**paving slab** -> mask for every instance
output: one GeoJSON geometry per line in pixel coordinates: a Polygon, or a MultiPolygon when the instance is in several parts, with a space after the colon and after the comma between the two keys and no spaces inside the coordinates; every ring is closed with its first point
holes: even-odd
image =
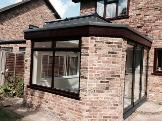
{"type": "Polygon", "coordinates": [[[150,102],[146,102],[138,108],[132,115],[125,120],[126,121],[162,121],[162,105],[156,104],[158,103],[150,102]]]}

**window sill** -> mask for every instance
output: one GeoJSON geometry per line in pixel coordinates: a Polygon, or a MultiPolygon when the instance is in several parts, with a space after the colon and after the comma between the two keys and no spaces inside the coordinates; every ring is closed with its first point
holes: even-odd
{"type": "Polygon", "coordinates": [[[40,85],[35,85],[31,84],[33,85],[28,85],[27,88],[28,88],[41,91],[50,93],[62,96],[74,99],[79,100],[80,100],[79,94],[71,92],[69,92],[61,90],[56,89],[52,89],[48,87],[38,86],[40,85]]]}

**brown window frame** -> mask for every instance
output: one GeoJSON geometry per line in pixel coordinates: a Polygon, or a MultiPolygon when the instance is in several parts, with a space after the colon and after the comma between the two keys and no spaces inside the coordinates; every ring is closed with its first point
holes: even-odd
{"type": "MultiPolygon", "coordinates": [[[[31,66],[30,71],[30,81],[28,86],[27,87],[32,89],[42,91],[47,92],[58,95],[63,96],[74,99],[79,100],[80,100],[80,95],[79,97],[80,93],[80,64],[79,65],[79,84],[78,93],[76,93],[64,90],[54,88],[54,61],[53,59],[52,70],[52,82],[51,87],[47,87],[35,84],[33,84],[33,55],[35,51],[43,51],[48,52],[46,51],[53,52],[53,58],[54,60],[55,52],[63,51],[66,52],[80,52],[80,58],[81,56],[81,39],[79,38],[75,38],[71,39],[71,38],[69,39],[58,39],[56,40],[62,41],[79,40],[79,44],[78,48],[61,48],[55,47],[56,45],[56,41],[49,40],[49,42],[52,42],[52,47],[50,48],[34,48],[34,42],[48,42],[44,40],[36,41],[32,41],[31,44],[31,61],[30,68],[31,66]]],[[[78,62],[80,63],[80,61],[78,62]]]]}
{"type": "Polygon", "coordinates": [[[153,69],[153,73],[151,74],[156,75],[161,75],[162,77],[162,71],[157,71],[156,66],[157,68],[157,62],[158,54],[157,56],[158,52],[158,51],[162,51],[162,48],[155,48],[154,51],[154,58],[153,69]]]}
{"type": "MultiPolygon", "coordinates": [[[[107,0],[104,0],[104,13],[103,13],[103,17],[109,20],[116,20],[116,19],[126,19],[129,18],[129,7],[130,7],[130,0],[127,0],[127,14],[123,15],[120,16],[118,15],[118,8],[119,8],[119,0],[114,0],[114,1],[107,2],[107,0]],[[107,13],[107,11],[106,8],[108,4],[113,4],[113,3],[116,3],[116,16],[111,18],[106,17],[106,13],[107,13]]],[[[97,4],[97,3],[96,3],[97,4]]],[[[97,5],[96,5],[97,6],[97,5]]],[[[97,10],[97,9],[96,10],[97,10]]],[[[96,12],[97,12],[97,11],[96,12]]]]}

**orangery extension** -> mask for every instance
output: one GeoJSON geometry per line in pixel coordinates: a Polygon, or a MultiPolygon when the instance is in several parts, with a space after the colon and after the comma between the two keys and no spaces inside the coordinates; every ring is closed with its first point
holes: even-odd
{"type": "MultiPolygon", "coordinates": [[[[80,14],[81,16],[45,22],[44,26],[40,28],[33,28],[24,31],[24,36],[26,40],[27,44],[31,44],[30,51],[26,52],[28,58],[26,63],[25,80],[25,99],[27,104],[34,107],[50,110],[58,116],[64,121],[122,121],[126,118],[138,107],[148,99],[156,102],[156,94],[160,94],[158,91],[155,95],[153,88],[151,92],[151,85],[148,86],[151,81],[155,83],[154,78],[160,75],[162,68],[161,49],[155,49],[155,59],[149,56],[150,52],[154,54],[154,49],[152,49],[152,42],[156,42],[154,34],[149,40],[151,34],[149,32],[154,30],[147,31],[149,30],[150,21],[145,20],[146,25],[142,26],[140,17],[137,17],[137,13],[141,10],[141,14],[149,14],[138,8],[135,10],[136,2],[133,5],[132,1],[126,0],[87,0],[73,0],[74,3],[80,2],[81,6],[80,14]],[[147,26],[148,28],[141,28],[147,26]],[[153,64],[155,66],[149,66],[153,64]]],[[[152,3],[148,3],[142,2],[143,8],[147,5],[152,5],[152,3]]]]}

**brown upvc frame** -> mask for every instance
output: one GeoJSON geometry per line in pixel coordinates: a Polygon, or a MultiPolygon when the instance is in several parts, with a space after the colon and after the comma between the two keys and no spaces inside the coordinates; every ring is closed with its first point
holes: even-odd
{"type": "Polygon", "coordinates": [[[83,26],[79,26],[68,28],[63,28],[65,29],[60,28],[56,29],[43,30],[35,31],[26,31],[25,34],[25,39],[31,40],[35,39],[35,40],[55,38],[68,38],[83,37],[81,36],[87,37],[91,36],[106,37],[111,37],[129,39],[127,40],[134,41],[136,43],[138,43],[148,47],[151,48],[151,46],[152,42],[148,40],[144,37],[133,31],[130,28],[126,27],[120,27],[104,26],[90,25],[87,25],[83,26]]]}
{"type": "Polygon", "coordinates": [[[156,75],[162,76],[162,72],[158,71],[157,72],[156,66],[157,68],[157,59],[158,55],[157,57],[157,51],[162,51],[162,48],[154,48],[154,58],[153,69],[153,73],[151,74],[156,75]]]}
{"type": "MultiPolygon", "coordinates": [[[[48,40],[40,40],[36,41],[36,40],[31,41],[31,54],[30,71],[30,81],[28,86],[26,87],[36,90],[43,91],[58,95],[74,99],[79,100],[80,100],[79,93],[80,95],[80,67],[79,68],[79,88],[78,93],[75,93],[64,90],[62,90],[54,88],[54,77],[52,74],[52,78],[51,87],[47,87],[38,85],[36,84],[32,84],[33,70],[33,55],[34,51],[52,51],[53,53],[53,58],[52,71],[53,74],[54,70],[54,59],[55,61],[54,57],[55,51],[62,51],[69,52],[67,51],[76,52],[80,52],[80,58],[81,56],[81,40],[80,38],[76,38],[70,39],[72,38],[61,39],[51,38],[51,39],[47,41],[48,40]],[[52,40],[65,41],[75,40],[79,40],[79,47],[77,48],[54,48],[56,44],[56,41],[52,41],[52,40]],[[48,42],[48,41],[52,42],[52,48],[34,48],[34,42],[48,42]]],[[[78,65],[80,66],[81,66],[82,65],[78,65]]],[[[80,61],[81,63],[81,60],[80,61]]]]}
{"type": "MultiPolygon", "coordinates": [[[[127,0],[127,14],[125,15],[118,16],[119,0],[109,1],[111,2],[106,2],[106,0],[104,0],[104,16],[103,17],[109,20],[113,20],[122,19],[128,19],[129,17],[129,12],[130,4],[130,0],[127,0]],[[113,4],[111,3],[116,3],[116,16],[111,18],[107,18],[106,15],[106,8],[108,4],[113,4]]],[[[97,12],[97,11],[96,10],[96,12],[97,12]]]]}

